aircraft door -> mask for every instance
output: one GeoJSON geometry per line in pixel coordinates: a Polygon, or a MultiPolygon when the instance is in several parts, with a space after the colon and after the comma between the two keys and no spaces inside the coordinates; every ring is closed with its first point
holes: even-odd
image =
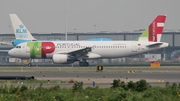
{"type": "Polygon", "coordinates": [[[137,52],[137,47],[138,49],[137,43],[132,43],[132,52],[137,52]]]}

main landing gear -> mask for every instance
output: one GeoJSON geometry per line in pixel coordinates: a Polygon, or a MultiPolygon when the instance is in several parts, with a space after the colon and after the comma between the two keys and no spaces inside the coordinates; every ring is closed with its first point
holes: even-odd
{"type": "Polygon", "coordinates": [[[28,63],[28,66],[31,67],[32,67],[32,63],[28,63]]]}
{"type": "Polygon", "coordinates": [[[79,66],[87,66],[88,68],[89,64],[86,60],[84,60],[79,62],[79,66]]]}

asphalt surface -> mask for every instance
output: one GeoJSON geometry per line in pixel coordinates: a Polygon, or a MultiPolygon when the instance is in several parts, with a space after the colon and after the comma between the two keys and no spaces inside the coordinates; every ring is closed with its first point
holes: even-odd
{"type": "MultiPolygon", "coordinates": [[[[98,72],[93,68],[74,68],[70,67],[62,68],[53,68],[47,67],[43,68],[37,67],[39,68],[33,67],[35,68],[25,68],[21,67],[17,68],[13,68],[7,67],[9,68],[0,68],[0,76],[34,76],[36,80],[53,81],[55,82],[51,83],[44,83],[43,86],[45,87],[49,87],[59,85],[62,87],[72,87],[73,83],[67,83],[72,80],[75,81],[83,82],[84,83],[84,87],[91,86],[94,81],[99,87],[110,87],[114,79],[119,79],[125,82],[133,81],[134,82],[144,79],[153,86],[165,86],[166,81],[167,82],[174,83],[180,83],[180,68],[178,67],[172,67],[159,68],[155,69],[146,67],[144,69],[143,67],[139,68],[118,67],[108,67],[102,71],[98,72]],[[61,83],[60,81],[65,81],[65,83],[61,83]]],[[[27,85],[39,86],[39,83],[31,83],[33,84],[29,84],[27,85]]],[[[14,85],[19,85],[23,84],[23,81],[21,81],[14,85]]]]}

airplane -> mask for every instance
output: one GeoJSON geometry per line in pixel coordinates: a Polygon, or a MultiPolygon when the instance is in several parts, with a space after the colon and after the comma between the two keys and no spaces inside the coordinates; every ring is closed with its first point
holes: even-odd
{"type": "Polygon", "coordinates": [[[15,39],[11,41],[13,42],[12,43],[4,42],[0,42],[2,44],[11,45],[16,46],[21,43],[26,42],[35,41],[38,39],[35,39],[29,31],[22,22],[16,14],[9,14],[13,29],[15,35],[15,39]]]}
{"type": "MultiPolygon", "coordinates": [[[[32,36],[32,34],[30,32],[22,22],[16,14],[9,14],[13,29],[15,35],[15,39],[14,40],[13,39],[11,43],[5,42],[0,42],[1,44],[10,45],[16,46],[21,43],[25,42],[38,41],[51,41],[49,40],[38,40],[32,36]]],[[[99,38],[94,38],[88,39],[85,41],[111,41],[111,39],[109,38],[101,38],[97,37],[99,38]]]]}
{"type": "MultiPolygon", "coordinates": [[[[159,49],[168,47],[169,45],[168,43],[164,42],[160,42],[166,18],[166,15],[158,15],[149,26],[145,30],[140,36],[140,37],[133,41],[46,41],[48,42],[42,41],[34,41],[21,43],[19,44],[15,47],[8,51],[8,55],[19,58],[34,59],[51,59],[55,63],[64,64],[73,63],[77,61],[79,61],[79,65],[82,66],[89,66],[89,64],[86,60],[92,59],[96,59],[101,58],[99,59],[110,58],[117,58],[126,57],[134,55],[140,54],[159,49]]],[[[31,62],[27,65],[32,66],[31,62]]]]}

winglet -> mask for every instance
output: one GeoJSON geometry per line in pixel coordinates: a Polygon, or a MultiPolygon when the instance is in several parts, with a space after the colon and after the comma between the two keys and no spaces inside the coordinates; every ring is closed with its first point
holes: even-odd
{"type": "Polygon", "coordinates": [[[164,26],[166,18],[166,15],[158,15],[148,27],[147,29],[146,27],[146,29],[137,40],[138,41],[145,41],[156,42],[160,42],[164,26]]]}
{"type": "Polygon", "coordinates": [[[27,40],[36,40],[31,34],[25,26],[21,21],[16,14],[9,14],[13,28],[15,36],[16,39],[27,40]]]}

